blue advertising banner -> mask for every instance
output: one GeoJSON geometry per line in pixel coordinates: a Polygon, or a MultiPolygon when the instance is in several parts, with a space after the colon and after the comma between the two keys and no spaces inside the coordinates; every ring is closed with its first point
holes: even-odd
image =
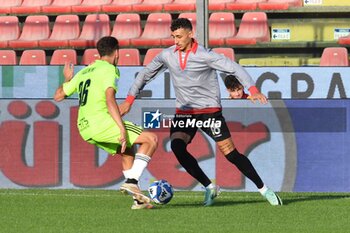
{"type": "MultiPolygon", "coordinates": [[[[350,80],[350,67],[246,67],[248,72],[256,82],[258,88],[271,99],[323,99],[346,98],[349,96],[350,80]]],[[[0,98],[52,98],[55,90],[63,81],[62,70],[63,66],[0,66],[0,98]]],[[[175,98],[170,78],[170,74],[166,71],[160,75],[153,81],[146,85],[144,90],[140,94],[139,98],[165,98],[163,99],[175,98]]],[[[119,82],[119,92],[116,98],[125,98],[136,74],[144,67],[120,67],[121,78],[119,82]]],[[[219,82],[223,99],[228,98],[223,80],[227,74],[218,72],[219,78],[219,82]]],[[[75,72],[79,71],[84,66],[75,66],[75,72]]]]}
{"type": "MultiPolygon", "coordinates": [[[[223,113],[235,144],[239,151],[249,158],[266,184],[277,191],[314,192],[350,192],[350,164],[349,147],[350,131],[348,122],[350,107],[350,99],[323,99],[287,100],[270,100],[267,105],[254,104],[247,100],[223,100],[223,113]]],[[[5,188],[45,187],[52,188],[92,188],[115,189],[124,181],[119,156],[110,156],[82,140],[76,127],[77,99],[69,99],[59,103],[45,99],[0,99],[0,187],[5,188]]],[[[141,180],[141,188],[146,189],[149,183],[156,179],[167,179],[177,190],[201,190],[200,184],[187,174],[177,161],[170,148],[169,130],[174,114],[175,100],[136,100],[131,111],[124,118],[130,120],[157,134],[159,141],[158,148],[141,180]],[[159,116],[153,119],[152,114],[159,116]]],[[[190,152],[200,161],[200,165],[210,178],[227,191],[256,191],[256,187],[222,156],[215,143],[199,130],[189,147],[190,152]]]]}

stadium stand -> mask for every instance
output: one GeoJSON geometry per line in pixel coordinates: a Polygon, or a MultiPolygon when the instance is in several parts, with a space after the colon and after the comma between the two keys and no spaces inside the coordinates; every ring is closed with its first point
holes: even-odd
{"type": "Polygon", "coordinates": [[[153,59],[156,56],[164,49],[161,48],[150,48],[152,49],[148,49],[143,60],[143,66],[145,66],[149,64],[153,59]]]}
{"type": "Polygon", "coordinates": [[[143,0],[114,0],[110,3],[112,4],[104,5],[102,7],[102,12],[108,13],[109,12],[132,12],[132,9],[133,5],[137,4],[141,4],[143,0]]]}
{"type": "Polygon", "coordinates": [[[121,66],[139,66],[141,65],[140,58],[140,53],[138,49],[132,48],[127,48],[123,49],[120,49],[119,52],[119,56],[118,65],[121,66]]]}
{"type": "Polygon", "coordinates": [[[97,12],[101,12],[102,8],[103,5],[107,5],[111,3],[112,0],[84,0],[80,3],[82,4],[72,6],[72,13],[85,13],[90,12],[88,13],[97,12]]]}
{"type": "Polygon", "coordinates": [[[26,17],[24,25],[22,29],[22,33],[21,33],[19,38],[16,40],[9,41],[9,47],[16,48],[29,48],[38,47],[39,43],[39,40],[41,40],[49,38],[50,33],[49,20],[48,16],[42,15],[30,15],[26,17]]]}
{"type": "Polygon", "coordinates": [[[90,49],[85,49],[80,63],[82,65],[88,65],[92,63],[97,59],[99,59],[99,57],[100,57],[96,48],[92,48],[90,49]]]}
{"type": "Polygon", "coordinates": [[[173,0],[144,0],[143,2],[139,4],[135,4],[132,6],[132,10],[138,12],[158,12],[163,10],[163,6],[164,4],[168,4],[173,2],[173,0]]]}
{"type": "Polygon", "coordinates": [[[235,56],[233,48],[225,47],[216,47],[218,48],[213,48],[212,50],[217,53],[221,54],[229,58],[234,61],[235,61],[235,56]]]}
{"type": "Polygon", "coordinates": [[[348,36],[340,37],[338,40],[338,44],[345,45],[349,45],[350,43],[350,35],[348,36]]]}
{"type": "Polygon", "coordinates": [[[258,8],[262,10],[286,10],[290,8],[291,7],[301,7],[303,3],[302,4],[302,0],[267,0],[267,2],[264,2],[258,3],[258,8]]]}
{"type": "Polygon", "coordinates": [[[142,35],[138,38],[131,39],[131,45],[136,46],[160,46],[161,44],[161,39],[167,39],[171,37],[171,33],[170,28],[172,18],[170,13],[150,13],[147,18],[144,29],[142,35]]]}
{"type": "Polygon", "coordinates": [[[246,11],[251,10],[249,11],[255,10],[257,9],[258,3],[265,2],[268,0],[236,0],[235,2],[231,3],[227,3],[226,5],[226,9],[232,11],[244,10],[246,11]]]}
{"type": "Polygon", "coordinates": [[[320,66],[349,66],[349,61],[348,52],[346,48],[342,47],[328,47],[323,50],[323,51],[320,62],[320,66]]]}
{"type": "Polygon", "coordinates": [[[111,33],[110,23],[109,16],[106,14],[88,14],[84,22],[80,36],[77,39],[69,41],[69,46],[76,47],[88,47],[95,46],[98,39],[99,39],[104,36],[109,36],[111,33]]]}
{"type": "Polygon", "coordinates": [[[239,64],[243,66],[300,66],[301,64],[301,60],[300,58],[288,57],[263,57],[259,58],[244,58],[239,60],[239,64]]]}
{"type": "Polygon", "coordinates": [[[133,39],[138,38],[140,37],[142,32],[140,15],[136,13],[125,13],[123,14],[118,14],[115,21],[112,31],[111,36],[118,38],[119,42],[119,46],[129,46],[130,44],[130,40],[133,39]]]}
{"type": "Polygon", "coordinates": [[[26,15],[32,14],[36,14],[41,12],[41,7],[43,6],[47,6],[51,4],[52,0],[23,0],[22,4],[19,6],[13,6],[10,8],[12,14],[28,14],[26,15]]]}
{"type": "Polygon", "coordinates": [[[17,7],[21,5],[23,0],[0,0],[0,14],[6,14],[10,13],[11,6],[12,7],[17,7]]]}
{"type": "Polygon", "coordinates": [[[208,7],[210,11],[221,11],[226,10],[226,4],[233,3],[237,0],[209,0],[208,7]]]}
{"type": "Polygon", "coordinates": [[[24,50],[20,58],[19,65],[47,65],[46,58],[46,54],[45,50],[39,49],[35,49],[33,50],[24,50]]]}
{"type": "Polygon", "coordinates": [[[267,19],[267,16],[265,12],[248,12],[244,13],[236,36],[231,38],[225,38],[226,45],[234,45],[255,44],[258,42],[270,42],[270,34],[269,27],[267,19]]]}
{"type": "Polygon", "coordinates": [[[164,4],[164,11],[168,12],[185,11],[195,11],[196,7],[196,0],[174,0],[172,3],[164,4]]]}
{"type": "Polygon", "coordinates": [[[42,13],[49,14],[56,14],[67,13],[71,13],[72,11],[72,6],[78,5],[81,4],[82,0],[52,0],[54,1],[50,4],[52,5],[42,6],[41,11],[42,13]]]}
{"type": "Polygon", "coordinates": [[[350,19],[333,20],[335,19],[323,20],[306,19],[301,21],[288,21],[280,20],[277,22],[271,23],[271,42],[279,42],[283,41],[294,42],[337,42],[342,36],[349,35],[350,31],[350,19]]]}
{"type": "Polygon", "coordinates": [[[8,47],[9,43],[9,41],[18,39],[20,35],[20,30],[18,17],[16,16],[0,16],[0,48],[4,48],[8,47]]]}
{"type": "Polygon", "coordinates": [[[77,64],[77,55],[76,50],[72,49],[56,49],[53,53],[50,61],[50,65],[64,65],[66,62],[74,64],[77,64]]]}
{"type": "Polygon", "coordinates": [[[323,0],[321,1],[304,1],[304,6],[316,6],[314,5],[323,6],[350,6],[350,1],[346,0],[323,0]]]}
{"type": "Polygon", "coordinates": [[[225,43],[224,39],[226,38],[230,38],[235,36],[237,32],[235,24],[235,18],[233,13],[227,12],[214,12],[210,15],[209,20],[209,45],[212,46],[221,46],[225,43]]]}
{"type": "Polygon", "coordinates": [[[69,44],[69,40],[76,39],[79,37],[80,33],[80,23],[78,15],[59,15],[58,17],[57,15],[55,22],[53,26],[52,32],[49,38],[48,39],[39,41],[39,46],[42,47],[67,47],[69,44]]]}
{"type": "Polygon", "coordinates": [[[16,53],[14,50],[0,50],[0,65],[15,65],[17,64],[17,60],[16,53]]]}

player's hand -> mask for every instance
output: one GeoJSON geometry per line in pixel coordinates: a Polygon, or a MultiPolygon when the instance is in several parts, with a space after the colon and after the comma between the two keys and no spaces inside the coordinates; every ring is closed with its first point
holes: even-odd
{"type": "Polygon", "coordinates": [[[120,116],[123,116],[129,112],[131,108],[131,104],[125,101],[124,102],[118,105],[120,114],[122,115],[120,116]]]}
{"type": "Polygon", "coordinates": [[[69,62],[65,62],[64,69],[63,68],[63,73],[65,80],[65,82],[68,82],[73,78],[74,74],[74,66],[73,64],[69,62]]]}
{"type": "Polygon", "coordinates": [[[248,99],[254,103],[255,103],[256,100],[260,102],[259,103],[263,104],[267,104],[268,102],[268,100],[266,96],[261,93],[255,93],[255,94],[248,96],[247,99],[248,99]]]}
{"type": "Polygon", "coordinates": [[[120,136],[119,141],[121,145],[121,149],[120,153],[123,154],[125,152],[127,143],[126,138],[126,134],[127,133],[123,132],[121,134],[121,138],[120,136]]]}

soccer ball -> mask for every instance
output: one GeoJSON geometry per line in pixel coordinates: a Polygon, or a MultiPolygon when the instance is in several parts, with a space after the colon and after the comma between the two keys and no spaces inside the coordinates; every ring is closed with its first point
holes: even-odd
{"type": "Polygon", "coordinates": [[[148,191],[151,199],[157,204],[166,204],[172,199],[174,191],[172,185],[165,180],[157,180],[159,181],[155,181],[149,186],[148,191]]]}

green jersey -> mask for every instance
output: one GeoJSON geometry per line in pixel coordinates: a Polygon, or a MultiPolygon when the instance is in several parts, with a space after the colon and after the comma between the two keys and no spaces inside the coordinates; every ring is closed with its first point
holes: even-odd
{"type": "Polygon", "coordinates": [[[110,87],[114,88],[117,93],[117,82],[119,79],[119,70],[113,65],[105,61],[97,60],[95,62],[78,72],[71,81],[63,84],[63,90],[68,97],[77,91],[79,98],[79,108],[77,124],[80,133],[83,139],[87,140],[91,138],[95,135],[107,130],[110,124],[113,119],[109,113],[106,102],[106,96],[105,91],[110,87]]]}

